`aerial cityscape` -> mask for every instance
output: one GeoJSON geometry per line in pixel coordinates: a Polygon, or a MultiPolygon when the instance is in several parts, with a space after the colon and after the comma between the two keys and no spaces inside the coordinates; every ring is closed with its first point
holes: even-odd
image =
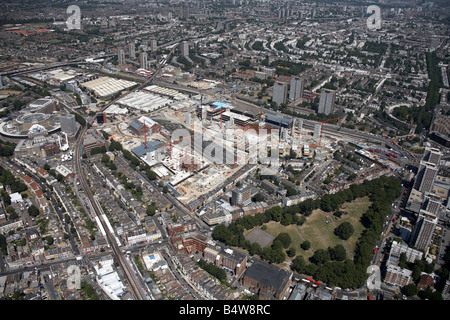
{"type": "MultiPolygon", "coordinates": [[[[450,1],[444,0],[174,0],[2,0],[0,4],[0,300],[114,300],[237,301],[316,300],[450,300],[450,92],[449,81],[450,45],[450,1]]],[[[222,309],[225,314],[269,314],[260,304],[258,309],[222,309]]],[[[179,314],[213,315],[214,309],[176,310],[179,314]]]]}

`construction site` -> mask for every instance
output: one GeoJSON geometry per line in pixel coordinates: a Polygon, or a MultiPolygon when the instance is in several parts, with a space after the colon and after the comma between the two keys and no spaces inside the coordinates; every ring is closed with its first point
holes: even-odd
{"type": "Polygon", "coordinates": [[[112,139],[120,142],[123,147],[145,162],[174,193],[181,202],[187,204],[219,186],[247,164],[264,165],[278,165],[272,161],[287,157],[306,160],[314,157],[317,151],[322,154],[322,150],[335,141],[323,135],[322,129],[323,123],[319,123],[312,131],[305,130],[302,120],[287,118],[271,113],[265,113],[254,107],[226,102],[190,98],[186,95],[178,95],[172,89],[170,94],[159,88],[155,86],[150,88],[153,95],[164,94],[167,101],[163,106],[159,106],[150,112],[139,112],[128,102],[115,109],[122,111],[107,115],[107,121],[101,125],[101,129],[110,134],[112,139]],[[125,113],[121,108],[125,108],[129,111],[125,113]]]}

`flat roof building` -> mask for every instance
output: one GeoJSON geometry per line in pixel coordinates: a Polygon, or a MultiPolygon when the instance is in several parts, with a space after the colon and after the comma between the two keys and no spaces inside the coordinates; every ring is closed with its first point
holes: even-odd
{"type": "Polygon", "coordinates": [[[291,128],[293,124],[293,120],[288,118],[276,115],[270,113],[266,113],[265,116],[265,122],[268,124],[280,127],[289,128],[291,128]]]}
{"type": "Polygon", "coordinates": [[[412,240],[411,242],[413,246],[420,250],[427,252],[435,229],[437,225],[438,220],[437,216],[429,212],[424,210],[420,210],[413,232],[412,236],[412,240]]]}
{"type": "Polygon", "coordinates": [[[414,183],[414,188],[420,191],[421,192],[430,192],[434,183],[435,178],[439,170],[438,166],[435,164],[431,162],[421,161],[420,164],[418,172],[416,176],[416,179],[414,183]]]}
{"type": "Polygon", "coordinates": [[[100,77],[96,79],[82,83],[81,86],[82,86],[94,92],[95,95],[102,98],[111,96],[123,90],[128,89],[136,85],[136,82],[108,77],[100,77]]]}
{"type": "Polygon", "coordinates": [[[412,272],[411,270],[401,268],[401,267],[390,264],[391,265],[387,265],[386,270],[386,275],[384,281],[385,282],[392,285],[396,286],[403,287],[407,285],[411,282],[412,272]]]}

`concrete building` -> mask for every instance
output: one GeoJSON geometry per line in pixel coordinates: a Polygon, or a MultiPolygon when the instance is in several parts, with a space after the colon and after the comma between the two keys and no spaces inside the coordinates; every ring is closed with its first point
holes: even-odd
{"type": "Polygon", "coordinates": [[[258,295],[260,300],[283,300],[289,293],[289,289],[292,282],[292,277],[293,273],[280,268],[274,265],[262,262],[257,262],[255,261],[246,271],[240,281],[242,286],[246,288],[251,292],[258,295]]]}
{"type": "Polygon", "coordinates": [[[190,10],[188,5],[183,5],[181,8],[181,17],[184,19],[189,19],[190,17],[190,10]]]}
{"type": "Polygon", "coordinates": [[[128,50],[129,56],[131,59],[135,59],[136,58],[135,45],[134,43],[129,43],[128,46],[128,50]]]}
{"type": "Polygon", "coordinates": [[[419,168],[414,185],[414,188],[421,192],[430,192],[433,186],[435,178],[439,170],[438,166],[432,162],[428,162],[421,160],[419,168]]]}
{"type": "Polygon", "coordinates": [[[58,104],[56,100],[52,99],[45,98],[41,98],[34,101],[29,104],[28,107],[31,113],[37,113],[37,112],[41,113],[50,114],[57,110],[56,109],[58,104]]]}
{"type": "Polygon", "coordinates": [[[124,49],[119,49],[118,52],[118,64],[121,65],[125,63],[125,53],[124,49]]]}
{"type": "Polygon", "coordinates": [[[157,48],[157,40],[155,39],[151,39],[149,42],[149,48],[151,52],[156,52],[157,48]]]}
{"type": "Polygon", "coordinates": [[[287,99],[287,85],[280,82],[275,82],[273,89],[272,100],[274,102],[278,105],[280,105],[286,103],[287,99]]]}
{"type": "Polygon", "coordinates": [[[146,69],[148,66],[148,57],[147,52],[141,52],[139,58],[140,66],[142,69],[146,69]]]}
{"type": "Polygon", "coordinates": [[[422,252],[418,250],[416,250],[403,243],[398,243],[397,241],[393,241],[391,247],[391,248],[387,262],[388,265],[392,265],[397,266],[399,262],[401,254],[405,253],[406,257],[406,260],[411,263],[414,263],[416,259],[417,260],[421,260],[423,256],[422,252]]]}
{"type": "Polygon", "coordinates": [[[102,137],[97,134],[96,131],[90,131],[84,136],[83,145],[83,153],[90,155],[91,150],[94,148],[102,147],[103,146],[108,147],[108,141],[107,141],[102,137]]]}
{"type": "Polygon", "coordinates": [[[316,123],[314,127],[314,130],[313,137],[317,142],[319,141],[322,130],[322,124],[320,123],[316,123]]]}
{"type": "Polygon", "coordinates": [[[183,41],[181,45],[181,55],[185,57],[189,56],[189,43],[187,41],[183,41]]]}
{"type": "Polygon", "coordinates": [[[263,72],[267,74],[267,77],[273,77],[271,78],[275,77],[275,75],[276,69],[274,68],[263,67],[261,70],[263,72]]]}
{"type": "Polygon", "coordinates": [[[423,251],[427,252],[429,246],[435,229],[437,225],[438,220],[437,216],[429,212],[424,210],[420,210],[419,215],[416,222],[415,227],[413,231],[411,244],[419,250],[423,250],[423,251]]]}
{"type": "Polygon", "coordinates": [[[304,80],[298,77],[293,77],[291,78],[290,87],[289,98],[291,101],[295,101],[301,98],[302,98],[304,89],[304,80]]]}
{"type": "Polygon", "coordinates": [[[188,126],[190,126],[192,122],[192,114],[190,113],[186,113],[185,120],[185,124],[188,126]]]}
{"type": "Polygon", "coordinates": [[[303,126],[303,119],[297,119],[297,128],[299,132],[299,134],[301,134],[303,126]]]}
{"type": "Polygon", "coordinates": [[[438,149],[436,148],[432,148],[426,147],[425,150],[422,160],[432,163],[436,165],[439,165],[440,160],[442,156],[442,152],[438,149]]]}
{"type": "Polygon", "coordinates": [[[318,109],[318,113],[322,113],[326,115],[327,115],[334,112],[335,96],[335,92],[333,91],[327,90],[323,90],[320,95],[319,105],[318,109]]]}
{"type": "Polygon", "coordinates": [[[61,114],[60,119],[61,131],[70,135],[76,133],[77,129],[77,125],[74,114],[61,114]]]}
{"type": "Polygon", "coordinates": [[[246,205],[250,204],[251,200],[251,187],[249,186],[242,186],[244,187],[234,189],[232,190],[231,205],[235,206],[240,205],[246,206],[246,205]]]}
{"type": "Polygon", "coordinates": [[[398,266],[392,265],[387,265],[386,271],[386,275],[384,281],[385,282],[392,285],[396,286],[403,287],[407,285],[411,282],[412,271],[407,269],[404,269],[398,266]]]}

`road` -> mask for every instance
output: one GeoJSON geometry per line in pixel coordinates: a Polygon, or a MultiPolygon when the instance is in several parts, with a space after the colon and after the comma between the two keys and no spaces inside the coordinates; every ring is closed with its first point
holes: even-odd
{"type": "MultiPolygon", "coordinates": [[[[28,69],[15,70],[1,73],[2,76],[13,76],[47,70],[62,67],[71,65],[76,64],[82,64],[89,63],[91,62],[86,62],[86,59],[91,57],[82,57],[84,58],[80,58],[65,62],[57,63],[53,63],[49,65],[38,67],[26,68],[28,69]]],[[[94,58],[94,59],[110,57],[117,55],[115,54],[108,54],[106,55],[102,55],[94,58]]]]}
{"type": "Polygon", "coordinates": [[[53,207],[58,216],[63,227],[65,232],[69,235],[69,241],[71,245],[73,254],[78,256],[79,252],[78,247],[76,242],[71,232],[70,233],[70,228],[65,221],[64,217],[64,213],[62,211],[59,207],[56,197],[40,179],[32,173],[25,168],[14,162],[8,162],[0,158],[0,163],[5,167],[9,168],[14,171],[18,170],[23,172],[34,180],[45,194],[50,199],[50,203],[53,207]]]}

